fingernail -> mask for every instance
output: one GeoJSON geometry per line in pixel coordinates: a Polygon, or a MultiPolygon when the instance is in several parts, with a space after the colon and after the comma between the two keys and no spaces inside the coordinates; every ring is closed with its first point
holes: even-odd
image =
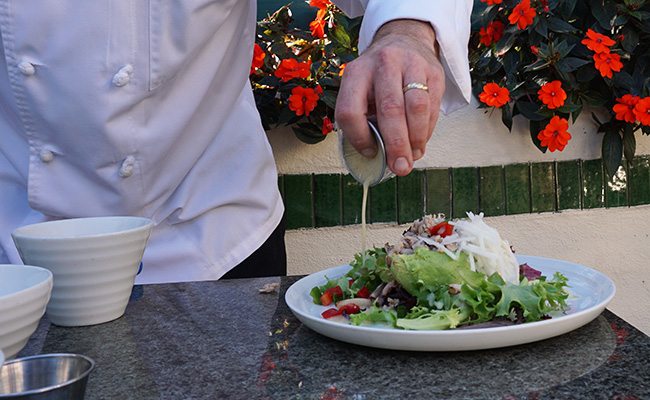
{"type": "Polygon", "coordinates": [[[414,161],[420,159],[423,155],[423,154],[422,150],[418,149],[414,149],[412,153],[414,161]]]}
{"type": "Polygon", "coordinates": [[[397,174],[404,174],[409,172],[409,163],[407,159],[403,157],[400,157],[395,161],[394,165],[394,169],[397,174]]]}
{"type": "Polygon", "coordinates": [[[366,157],[373,157],[376,153],[376,149],[374,148],[366,148],[361,151],[361,154],[366,157]]]}

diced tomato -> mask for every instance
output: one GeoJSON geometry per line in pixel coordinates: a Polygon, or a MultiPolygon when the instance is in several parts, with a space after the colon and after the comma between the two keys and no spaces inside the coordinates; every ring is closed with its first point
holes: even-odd
{"type": "Polygon", "coordinates": [[[368,287],[364,286],[357,292],[357,297],[362,298],[369,298],[371,294],[371,292],[366,288],[368,287]]]}
{"type": "Polygon", "coordinates": [[[322,305],[326,306],[331,304],[332,302],[332,298],[331,294],[326,291],[326,292],[321,295],[320,297],[320,301],[322,305]]]}
{"type": "Polygon", "coordinates": [[[348,304],[338,308],[340,309],[332,308],[326,310],[321,314],[323,318],[328,319],[337,316],[342,315],[344,312],[349,315],[351,314],[355,314],[360,312],[360,307],[355,304],[348,304]]]}
{"type": "Polygon", "coordinates": [[[325,311],[321,314],[323,318],[328,319],[342,314],[342,311],[335,308],[332,308],[325,311]]]}
{"type": "Polygon", "coordinates": [[[353,279],[349,279],[349,287],[350,289],[354,281],[353,279]]]}
{"type": "Polygon", "coordinates": [[[451,235],[453,232],[453,225],[452,225],[447,222],[442,222],[429,229],[429,232],[431,236],[438,236],[445,237],[451,235]]]}
{"type": "Polygon", "coordinates": [[[347,313],[348,315],[353,314],[360,312],[360,308],[358,305],[354,304],[348,304],[339,308],[339,311],[347,313]]]}
{"type": "Polygon", "coordinates": [[[330,304],[334,301],[341,299],[343,295],[341,287],[337,285],[337,286],[327,289],[320,298],[322,305],[326,306],[330,304]]]}

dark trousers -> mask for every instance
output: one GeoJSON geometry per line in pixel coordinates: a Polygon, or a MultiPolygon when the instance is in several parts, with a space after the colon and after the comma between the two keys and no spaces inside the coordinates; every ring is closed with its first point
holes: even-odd
{"type": "Polygon", "coordinates": [[[224,275],[221,279],[243,278],[273,276],[286,276],[287,272],[287,262],[284,235],[285,237],[286,223],[284,215],[278,226],[262,246],[247,258],[224,275]]]}

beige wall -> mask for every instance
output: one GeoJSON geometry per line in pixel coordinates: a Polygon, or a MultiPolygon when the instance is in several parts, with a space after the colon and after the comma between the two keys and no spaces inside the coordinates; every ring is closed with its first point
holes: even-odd
{"type": "MultiPolygon", "coordinates": [[[[486,218],[486,222],[499,230],[502,236],[508,240],[519,254],[541,256],[575,262],[601,271],[609,276],[617,285],[617,294],[608,308],[646,333],[650,334],[650,267],[650,205],[626,208],[563,211],[559,213],[527,214],[486,218]]],[[[602,135],[595,133],[595,125],[587,117],[568,130],[574,136],[564,151],[544,154],[538,151],[532,143],[529,134],[521,130],[523,121],[517,121],[511,133],[501,124],[499,111],[490,117],[474,103],[448,116],[441,116],[424,158],[417,163],[416,167],[445,167],[497,165],[528,161],[544,161],[599,158],[602,135]]],[[[361,246],[361,226],[341,227],[293,230],[287,233],[287,248],[290,274],[306,274],[333,266],[348,263],[361,246]]],[[[269,132],[269,136],[281,174],[319,173],[344,172],[338,157],[337,138],[333,135],[317,145],[306,145],[299,142],[288,129],[269,132]]],[[[368,245],[379,245],[396,240],[405,228],[396,224],[375,224],[369,227],[368,245]]],[[[650,155],[650,137],[637,135],[637,154],[650,155]]]]}

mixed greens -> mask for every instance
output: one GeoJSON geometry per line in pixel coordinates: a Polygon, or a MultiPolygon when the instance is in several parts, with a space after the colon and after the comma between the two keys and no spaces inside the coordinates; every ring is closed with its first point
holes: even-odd
{"type": "Polygon", "coordinates": [[[507,244],[492,228],[486,229],[481,215],[469,214],[469,221],[448,221],[442,216],[433,217],[429,216],[415,222],[397,245],[374,249],[356,255],[347,274],[337,279],[328,279],[326,284],[313,288],[310,294],[316,304],[337,306],[323,311],[323,317],[336,319],[356,325],[376,324],[411,330],[434,330],[508,325],[549,319],[549,312],[566,310],[567,278],[557,272],[549,279],[527,265],[518,265],[507,244]]]}

